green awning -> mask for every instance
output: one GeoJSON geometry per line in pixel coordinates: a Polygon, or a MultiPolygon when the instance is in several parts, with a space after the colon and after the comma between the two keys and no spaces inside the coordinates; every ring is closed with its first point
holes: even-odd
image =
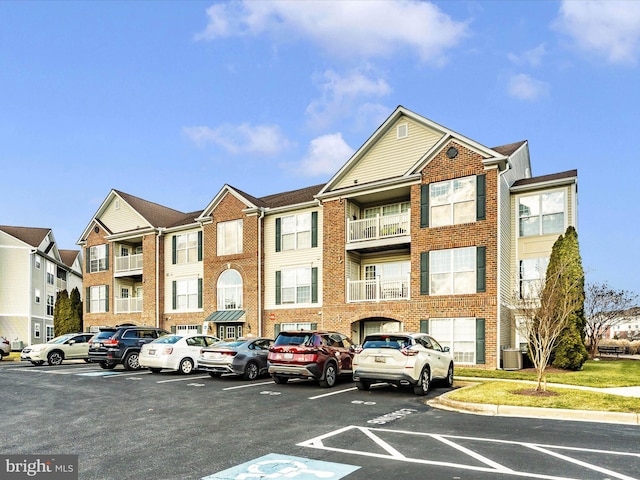
{"type": "Polygon", "coordinates": [[[204,321],[211,322],[221,323],[238,322],[242,322],[246,321],[242,318],[245,314],[245,310],[220,310],[214,312],[207,317],[204,321]]]}

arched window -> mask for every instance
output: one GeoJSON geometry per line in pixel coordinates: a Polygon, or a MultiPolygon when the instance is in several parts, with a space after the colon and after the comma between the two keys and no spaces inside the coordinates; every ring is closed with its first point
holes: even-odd
{"type": "Polygon", "coordinates": [[[235,270],[227,270],[219,276],[217,287],[217,296],[218,310],[233,310],[242,309],[242,279],[240,274],[235,270]]]}

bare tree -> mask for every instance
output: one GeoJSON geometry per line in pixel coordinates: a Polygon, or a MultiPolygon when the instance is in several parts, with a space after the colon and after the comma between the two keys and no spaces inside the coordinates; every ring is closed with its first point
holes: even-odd
{"type": "Polygon", "coordinates": [[[570,259],[559,258],[555,271],[548,271],[545,280],[539,282],[538,286],[532,286],[531,294],[518,299],[516,303],[517,320],[516,327],[521,334],[527,339],[529,355],[537,374],[537,391],[546,391],[546,369],[549,363],[552,352],[561,333],[572,324],[572,316],[582,305],[583,300],[582,293],[583,279],[567,274],[573,266],[570,259]]]}
{"type": "Polygon", "coordinates": [[[586,321],[586,333],[589,343],[589,353],[591,358],[594,358],[597,354],[598,345],[605,332],[609,329],[623,322],[629,309],[637,303],[638,297],[635,293],[624,290],[614,290],[605,282],[603,283],[590,283],[586,285],[585,293],[584,314],[586,321]]]}

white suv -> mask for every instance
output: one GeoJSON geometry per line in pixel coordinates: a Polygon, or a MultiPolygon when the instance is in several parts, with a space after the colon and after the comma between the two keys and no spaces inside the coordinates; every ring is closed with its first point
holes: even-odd
{"type": "Polygon", "coordinates": [[[443,347],[434,339],[427,334],[419,333],[377,333],[366,336],[361,347],[357,348],[353,361],[353,378],[359,390],[368,390],[373,383],[380,382],[385,382],[399,386],[411,386],[416,395],[426,395],[433,380],[444,380],[449,387],[453,385],[454,366],[452,354],[449,347],[443,347]]]}

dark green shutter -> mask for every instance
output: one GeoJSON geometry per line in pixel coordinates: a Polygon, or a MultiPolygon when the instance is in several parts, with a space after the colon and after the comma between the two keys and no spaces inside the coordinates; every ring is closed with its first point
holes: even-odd
{"type": "Polygon", "coordinates": [[[198,254],[197,252],[198,257],[198,261],[202,261],[203,259],[203,233],[202,231],[198,231],[197,241],[198,243],[198,254]]]}
{"type": "Polygon", "coordinates": [[[198,334],[202,334],[202,324],[201,324],[197,326],[197,332],[198,334]]]}
{"type": "Polygon", "coordinates": [[[276,232],[275,247],[275,251],[280,253],[281,249],[281,218],[277,218],[276,221],[276,232]]]}
{"type": "Polygon", "coordinates": [[[312,212],[312,216],[311,235],[311,247],[317,247],[318,245],[318,212],[312,212]]]}
{"type": "Polygon", "coordinates": [[[486,220],[486,175],[477,175],[477,196],[476,200],[477,220],[486,220]]]}
{"type": "Polygon", "coordinates": [[[317,323],[312,323],[310,324],[311,330],[317,330],[317,323]]]}
{"type": "Polygon", "coordinates": [[[429,295],[429,252],[420,252],[420,295],[429,295]]]}
{"type": "Polygon", "coordinates": [[[111,245],[107,244],[105,250],[105,270],[109,270],[109,256],[110,246],[111,245]]]}
{"type": "Polygon", "coordinates": [[[202,278],[198,278],[198,308],[202,309],[203,305],[203,280],[202,278]]]}
{"type": "Polygon", "coordinates": [[[311,270],[311,302],[314,303],[318,303],[318,268],[314,266],[311,270]]]}
{"type": "Polygon", "coordinates": [[[276,271],[276,287],[275,285],[276,290],[275,294],[276,298],[276,305],[280,305],[281,303],[281,271],[276,271]]]}
{"type": "Polygon", "coordinates": [[[86,309],[85,308],[86,313],[90,313],[90,287],[86,287],[86,293],[85,297],[86,309]]]}
{"type": "Polygon", "coordinates": [[[429,184],[422,184],[420,194],[420,228],[429,227],[429,184]]]}
{"type": "Polygon", "coordinates": [[[274,326],[274,338],[277,337],[280,332],[280,329],[281,327],[279,323],[276,323],[274,326]]]}
{"type": "Polygon", "coordinates": [[[176,281],[172,281],[172,309],[175,310],[176,310],[177,304],[177,288],[176,281]]]}
{"type": "Polygon", "coordinates": [[[90,257],[91,247],[88,247],[86,250],[86,268],[85,273],[90,273],[90,257]]]}
{"type": "Polygon", "coordinates": [[[478,294],[479,293],[486,292],[486,247],[482,246],[478,246],[476,250],[476,278],[477,286],[476,290],[478,294]]]}
{"type": "Polygon", "coordinates": [[[429,333],[429,320],[420,320],[420,333],[429,333]]]}
{"type": "Polygon", "coordinates": [[[105,285],[105,312],[109,312],[109,285],[105,285]]]}
{"type": "Polygon", "coordinates": [[[476,318],[476,364],[485,364],[485,318],[476,318]]]}
{"type": "Polygon", "coordinates": [[[171,333],[174,334],[176,333],[176,326],[174,325],[173,324],[170,328],[171,333]]]}
{"type": "Polygon", "coordinates": [[[177,262],[177,249],[176,244],[177,246],[177,240],[176,235],[173,235],[172,238],[172,264],[176,264],[177,262]]]}

